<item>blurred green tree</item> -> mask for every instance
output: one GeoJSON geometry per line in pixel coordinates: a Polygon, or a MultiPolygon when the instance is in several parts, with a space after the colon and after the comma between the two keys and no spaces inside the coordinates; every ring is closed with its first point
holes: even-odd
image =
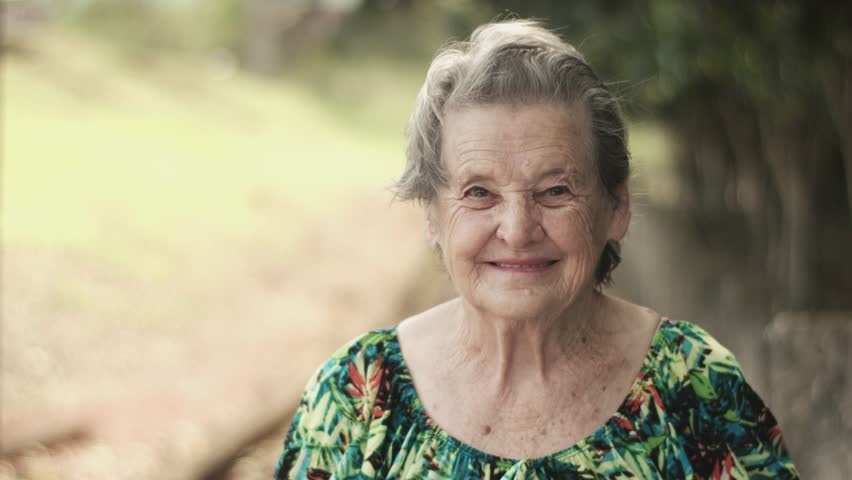
{"type": "Polygon", "coordinates": [[[777,309],[852,308],[852,302],[838,285],[852,285],[850,244],[852,240],[852,53],[852,5],[838,1],[802,2],[790,0],[744,2],[699,0],[688,2],[669,0],[579,0],[565,3],[548,0],[476,0],[427,2],[422,0],[303,0],[287,2],[268,0],[90,0],[70,3],[64,8],[82,23],[137,47],[169,49],[226,49],[239,57],[244,68],[273,75],[301,52],[323,50],[334,55],[383,54],[392,58],[425,61],[447,37],[462,38],[479,23],[514,16],[540,18],[580,47],[604,79],[617,79],[610,86],[625,99],[625,110],[630,118],[652,118],[669,126],[679,146],[676,160],[681,182],[679,203],[685,208],[741,215],[749,226],[750,260],[760,272],[777,309]]]}
{"type": "Polygon", "coordinates": [[[785,309],[846,308],[852,306],[839,286],[852,284],[849,274],[852,208],[852,58],[852,8],[848,3],[780,1],[734,2],[728,1],[618,0],[569,2],[488,0],[493,12],[515,12],[521,17],[542,17],[576,43],[605,78],[629,79],[628,84],[613,84],[626,98],[626,110],[631,117],[651,116],[664,122],[674,132],[680,148],[676,159],[683,183],[681,203],[704,212],[733,211],[746,216],[755,266],[764,270],[774,306],[785,309]]]}

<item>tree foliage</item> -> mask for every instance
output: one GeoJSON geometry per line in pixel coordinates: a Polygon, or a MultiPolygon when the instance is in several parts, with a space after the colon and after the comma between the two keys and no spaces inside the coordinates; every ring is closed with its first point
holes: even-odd
{"type": "Polygon", "coordinates": [[[683,184],[681,202],[686,207],[709,211],[733,211],[746,217],[756,266],[761,267],[773,301],[778,308],[805,309],[826,306],[849,308],[849,301],[842,298],[843,285],[848,286],[849,255],[852,184],[852,47],[852,10],[847,4],[831,2],[761,1],[756,2],[647,0],[621,0],[566,2],[495,0],[487,2],[495,10],[546,19],[582,49],[604,78],[627,80],[612,86],[626,97],[626,110],[631,117],[649,116],[662,120],[673,130],[680,146],[677,160],[683,184]]]}
{"type": "Polygon", "coordinates": [[[513,16],[541,18],[578,47],[624,100],[627,115],[633,118],[650,117],[668,125],[679,143],[678,167],[682,181],[680,204],[705,212],[733,212],[744,217],[749,228],[751,258],[779,308],[802,309],[818,306],[852,307],[839,291],[852,283],[849,248],[852,212],[852,47],[852,7],[842,2],[765,1],[583,0],[556,2],[545,0],[474,0],[444,1],[404,0],[355,0],[329,12],[332,1],[306,0],[285,3],[261,0],[158,1],[152,0],[92,0],[80,3],[79,16],[103,28],[119,31],[130,43],[169,46],[203,45],[224,47],[240,55],[244,65],[266,73],[276,71],[294,52],[322,48],[342,56],[366,52],[425,62],[446,37],[463,38],[479,23],[513,16]]]}

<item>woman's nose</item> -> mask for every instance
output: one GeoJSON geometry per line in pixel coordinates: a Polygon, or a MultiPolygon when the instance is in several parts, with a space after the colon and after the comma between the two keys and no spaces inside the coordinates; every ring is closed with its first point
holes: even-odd
{"type": "Polygon", "coordinates": [[[513,248],[521,248],[542,240],[544,235],[540,217],[532,201],[527,200],[506,202],[500,216],[500,222],[497,231],[497,237],[513,248]]]}

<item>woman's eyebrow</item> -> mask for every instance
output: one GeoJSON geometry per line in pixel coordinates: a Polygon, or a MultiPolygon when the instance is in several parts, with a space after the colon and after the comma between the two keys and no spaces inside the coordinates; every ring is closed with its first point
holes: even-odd
{"type": "Polygon", "coordinates": [[[547,170],[538,177],[543,178],[555,176],[559,176],[566,175],[568,172],[566,168],[562,167],[558,167],[547,170]]]}
{"type": "MultiPolygon", "coordinates": [[[[471,183],[486,182],[493,180],[491,176],[487,174],[477,172],[472,169],[465,169],[466,171],[461,172],[457,177],[454,183],[461,185],[466,185],[471,183]]],[[[558,177],[569,177],[578,173],[578,169],[569,167],[568,168],[561,166],[549,169],[538,176],[538,180],[540,181],[547,178],[558,177]]]]}
{"type": "Polygon", "coordinates": [[[483,174],[475,173],[462,173],[457,179],[456,183],[459,185],[464,185],[472,183],[490,181],[491,177],[487,175],[483,174]]]}
{"type": "Polygon", "coordinates": [[[544,172],[539,176],[539,180],[554,177],[563,177],[568,178],[579,174],[579,169],[571,167],[555,167],[544,172]]]}

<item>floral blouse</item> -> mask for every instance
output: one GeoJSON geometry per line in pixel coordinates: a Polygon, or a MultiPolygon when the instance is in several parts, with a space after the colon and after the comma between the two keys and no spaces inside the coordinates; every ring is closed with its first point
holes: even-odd
{"type": "Polygon", "coordinates": [[[514,459],[492,455],[461,442],[433,423],[418,398],[399,345],[396,327],[369,332],[339,350],[319,369],[307,387],[286,438],[276,469],[275,479],[501,479],[508,480],[583,479],[696,479],[799,478],[785,446],[776,420],[745,379],[733,355],[701,328],[687,322],[664,321],[658,328],[641,369],[629,393],[614,415],[591,435],[555,453],[535,459],[514,459]]]}

